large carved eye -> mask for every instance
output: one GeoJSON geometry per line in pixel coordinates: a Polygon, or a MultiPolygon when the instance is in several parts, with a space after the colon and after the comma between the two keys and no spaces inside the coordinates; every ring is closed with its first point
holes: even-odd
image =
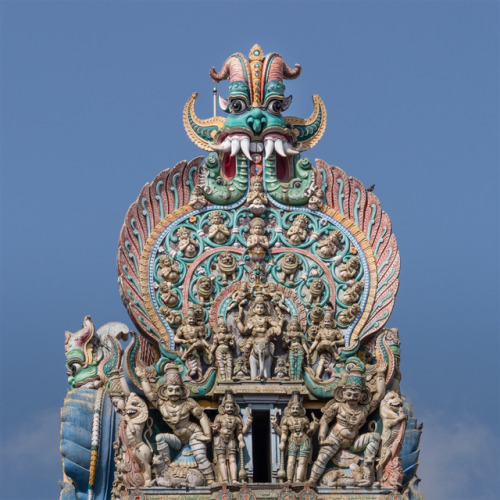
{"type": "Polygon", "coordinates": [[[282,103],[282,101],[278,99],[272,99],[268,104],[267,109],[271,112],[275,114],[280,114],[283,108],[282,103]]]}
{"type": "Polygon", "coordinates": [[[74,374],[80,369],[82,368],[82,365],[79,363],[75,362],[70,364],[69,367],[70,371],[74,374]]]}
{"type": "Polygon", "coordinates": [[[233,99],[230,104],[232,112],[236,113],[240,113],[244,111],[247,107],[247,106],[246,102],[242,99],[233,99]]]}

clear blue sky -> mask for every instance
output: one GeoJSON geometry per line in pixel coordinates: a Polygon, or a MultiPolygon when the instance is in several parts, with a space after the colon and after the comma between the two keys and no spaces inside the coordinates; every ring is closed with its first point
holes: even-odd
{"type": "Polygon", "coordinates": [[[279,51],[289,64],[301,63],[304,74],[286,86],[294,98],[289,114],[306,117],[312,112],[311,94],[320,94],[328,109],[328,125],[324,138],[307,156],[336,164],[368,186],[375,183],[375,191],[392,220],[402,259],[401,286],[389,327],[399,327],[402,344],[402,388],[425,423],[419,473],[427,499],[493,499],[498,495],[499,417],[499,319],[498,177],[499,167],[499,4],[495,1],[188,2],[148,1],[39,1],[1,1],[1,465],[2,499],[56,499],[59,493],[57,481],[62,475],[58,452],[59,412],[67,387],[64,360],[64,330],[78,331],[86,314],[91,314],[97,327],[108,321],[129,321],[117,290],[115,260],[118,235],[127,207],[135,200],[142,186],[165,168],[202,154],[188,139],[182,127],[182,106],[194,90],[200,93],[197,115],[207,118],[211,112],[210,65],[219,68],[228,55],[238,50],[246,54],[256,41],[266,52],[279,51]]]}

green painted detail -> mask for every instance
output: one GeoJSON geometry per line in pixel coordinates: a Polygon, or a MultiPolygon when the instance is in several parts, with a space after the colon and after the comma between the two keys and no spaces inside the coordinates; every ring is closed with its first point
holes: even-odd
{"type": "Polygon", "coordinates": [[[300,143],[308,140],[314,136],[318,131],[321,125],[323,117],[322,112],[320,107],[317,118],[309,125],[293,125],[292,129],[300,131],[297,139],[300,143]]]}
{"type": "Polygon", "coordinates": [[[354,189],[357,194],[356,200],[354,206],[354,221],[356,225],[356,226],[360,227],[359,222],[359,214],[361,193],[359,189],[354,189]]]}
{"type": "Polygon", "coordinates": [[[385,302],[391,298],[393,294],[394,293],[390,292],[376,304],[372,310],[370,316],[373,316],[376,311],[383,306],[384,302],[385,302]]]}
{"type": "Polygon", "coordinates": [[[236,158],[236,174],[234,178],[229,180],[223,178],[221,172],[221,165],[217,154],[213,153],[206,158],[203,168],[204,182],[204,196],[212,203],[220,205],[225,205],[232,204],[239,200],[245,195],[248,185],[248,161],[243,154],[238,154],[236,158]]]}
{"type": "Polygon", "coordinates": [[[192,191],[194,188],[194,182],[193,175],[198,169],[198,167],[197,166],[193,166],[190,170],[188,176],[188,181],[185,183],[190,187],[190,191],[192,191]]]}
{"type": "Polygon", "coordinates": [[[170,187],[170,191],[173,192],[174,196],[174,203],[175,207],[173,208],[178,209],[179,207],[179,199],[177,182],[180,175],[181,174],[177,173],[173,176],[172,181],[172,186],[170,187]]]}
{"type": "Polygon", "coordinates": [[[368,240],[370,240],[372,228],[374,223],[375,223],[375,219],[377,212],[377,207],[375,204],[371,204],[372,211],[370,219],[368,226],[367,235],[366,235],[368,240]]]}
{"type": "Polygon", "coordinates": [[[114,339],[111,338],[109,341],[112,345],[112,354],[109,360],[105,362],[102,368],[102,369],[105,375],[108,377],[111,375],[111,371],[117,366],[118,366],[118,361],[120,354],[120,353],[114,339]]]}
{"type": "Polygon", "coordinates": [[[134,217],[130,220],[130,224],[133,229],[133,233],[134,235],[137,239],[139,244],[140,250],[141,254],[142,253],[143,247],[143,243],[139,232],[136,227],[137,221],[134,217]]]}
{"type": "Polygon", "coordinates": [[[321,179],[322,177],[321,189],[325,192],[326,192],[328,185],[326,173],[324,170],[321,170],[321,179]]]}
{"type": "Polygon", "coordinates": [[[139,316],[138,318],[141,323],[148,332],[151,333],[157,337],[160,338],[160,335],[146,323],[143,316],[139,316]]]}
{"type": "Polygon", "coordinates": [[[308,391],[316,397],[322,399],[331,399],[333,396],[333,392],[335,388],[338,384],[337,381],[333,382],[330,384],[321,384],[313,380],[311,375],[307,369],[303,374],[304,378],[304,382],[308,391]]]}
{"type": "Polygon", "coordinates": [[[380,323],[379,322],[387,318],[389,314],[387,311],[386,311],[378,320],[369,325],[361,334],[360,337],[361,338],[370,330],[378,328],[378,327],[380,323]]]}
{"type": "Polygon", "coordinates": [[[264,107],[250,107],[240,113],[230,113],[224,123],[224,131],[230,132],[233,128],[236,132],[241,132],[247,130],[251,136],[262,137],[266,134],[266,129],[272,128],[275,132],[278,129],[285,129],[287,126],[285,120],[281,114],[276,114],[272,113],[264,107]]]}
{"type": "Polygon", "coordinates": [[[338,197],[337,196],[339,207],[339,209],[342,215],[345,215],[343,205],[344,196],[343,192],[344,184],[341,178],[337,179],[337,183],[339,184],[338,197]]]}
{"type": "MultiPolygon", "coordinates": [[[[98,445],[91,445],[91,451],[93,450],[97,451],[99,447],[98,445]]],[[[100,413],[100,410],[94,410],[94,413],[100,413]]]]}
{"type": "Polygon", "coordinates": [[[164,185],[164,181],[159,181],[156,186],[156,194],[155,199],[157,202],[159,206],[160,216],[161,219],[163,219],[165,214],[164,211],[164,207],[162,199],[161,194],[160,194],[162,186],[164,185]]]}
{"type": "Polygon", "coordinates": [[[246,83],[239,81],[238,81],[231,83],[229,86],[229,96],[234,98],[239,97],[243,97],[247,99],[248,100],[250,99],[250,95],[248,87],[246,83]]]}
{"type": "Polygon", "coordinates": [[[128,281],[129,281],[133,284],[136,289],[138,293],[141,293],[140,288],[136,281],[135,280],[128,272],[128,268],[126,265],[122,265],[122,269],[125,274],[126,274],[128,281]]]}
{"type": "Polygon", "coordinates": [[[128,256],[132,261],[137,272],[139,275],[139,269],[138,264],[136,260],[135,256],[131,251],[131,245],[130,241],[126,240],[124,244],[124,245],[128,252],[128,256]]]}
{"type": "Polygon", "coordinates": [[[390,280],[394,275],[396,272],[396,268],[397,267],[393,266],[390,275],[382,282],[381,282],[377,288],[376,292],[378,293],[378,291],[386,285],[387,285],[390,280]]]}
{"type": "MultiPolygon", "coordinates": [[[[269,81],[265,86],[264,98],[263,101],[267,101],[271,97],[284,97],[285,86],[282,82],[276,81],[269,81]]],[[[266,77],[267,79],[267,74],[266,77]]]]}
{"type": "Polygon", "coordinates": [[[80,349],[75,349],[68,351],[66,354],[66,360],[69,361],[76,361],[85,362],[86,358],[85,353],[80,349]]]}
{"type": "Polygon", "coordinates": [[[382,234],[377,243],[374,254],[375,256],[376,257],[378,253],[380,245],[384,242],[384,238],[383,238],[387,231],[387,226],[385,226],[384,225],[382,234]]]}
{"type": "Polygon", "coordinates": [[[148,314],[142,303],[138,302],[134,297],[131,291],[132,290],[127,290],[127,294],[135,305],[143,311],[146,316],[148,316],[148,314]]]}
{"type": "Polygon", "coordinates": [[[378,270],[377,269],[378,274],[380,274],[382,270],[388,263],[391,257],[393,252],[393,248],[391,247],[390,246],[387,259],[383,262],[378,270]]]}
{"type": "Polygon", "coordinates": [[[213,125],[211,126],[205,126],[199,125],[193,120],[190,109],[188,109],[187,116],[190,126],[195,133],[200,138],[204,141],[213,142],[212,132],[218,132],[218,127],[213,125]]]}
{"type": "Polygon", "coordinates": [[[306,158],[298,160],[295,165],[295,177],[290,181],[286,183],[278,181],[276,174],[276,160],[274,155],[265,159],[265,175],[266,185],[269,195],[278,202],[287,205],[298,206],[302,206],[307,204],[309,200],[309,196],[305,193],[310,187],[313,182],[314,176],[314,171],[311,162],[306,158]]]}
{"type": "Polygon", "coordinates": [[[151,233],[151,224],[149,212],[147,208],[146,207],[147,200],[146,198],[142,198],[141,203],[142,209],[143,207],[142,213],[146,220],[148,238],[151,233]]]}
{"type": "Polygon", "coordinates": [[[87,366],[82,368],[74,375],[68,377],[68,382],[70,386],[74,389],[77,385],[79,386],[83,384],[87,381],[90,381],[94,379],[98,376],[98,370],[96,364],[92,363],[87,366]]]}

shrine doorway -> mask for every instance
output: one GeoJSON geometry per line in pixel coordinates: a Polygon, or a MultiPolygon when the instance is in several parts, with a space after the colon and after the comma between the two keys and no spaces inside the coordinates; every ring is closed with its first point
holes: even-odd
{"type": "Polygon", "coordinates": [[[253,459],[253,481],[257,483],[267,483],[271,482],[271,437],[270,414],[270,410],[253,410],[252,437],[253,459]]]}

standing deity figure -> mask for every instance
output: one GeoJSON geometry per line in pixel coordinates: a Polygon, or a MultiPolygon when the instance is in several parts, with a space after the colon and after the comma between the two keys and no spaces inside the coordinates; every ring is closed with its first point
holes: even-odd
{"type": "Polygon", "coordinates": [[[277,422],[277,414],[276,409],[271,421],[274,430],[280,437],[279,449],[283,452],[286,448],[287,455],[286,476],[287,481],[292,482],[304,482],[306,478],[307,470],[308,465],[311,459],[312,447],[312,437],[318,428],[319,422],[314,415],[311,423],[306,416],[306,411],[300,400],[298,392],[294,392],[284,411],[284,415],[279,426],[277,422]]]}
{"type": "Polygon", "coordinates": [[[265,208],[268,203],[268,198],[264,191],[263,186],[263,181],[261,177],[257,176],[252,178],[250,185],[250,189],[247,198],[246,204],[250,209],[253,214],[258,216],[264,212],[265,208]]]}
{"type": "Polygon", "coordinates": [[[261,217],[256,217],[251,220],[249,235],[247,239],[247,246],[248,252],[253,260],[262,260],[265,256],[269,247],[269,241],[265,234],[265,222],[261,217]]]}
{"type": "Polygon", "coordinates": [[[334,360],[339,360],[338,347],[345,345],[345,340],[342,333],[336,328],[336,323],[333,317],[333,312],[329,310],[326,310],[315,339],[309,350],[310,358],[310,363],[312,360],[312,356],[315,352],[319,358],[315,373],[316,378],[320,379],[326,367],[334,360]]]}
{"type": "Polygon", "coordinates": [[[291,226],[287,231],[286,236],[288,240],[292,245],[296,246],[302,244],[306,240],[307,234],[307,228],[309,220],[304,214],[298,214],[294,219],[291,226]]]}
{"type": "MultiPolygon", "coordinates": [[[[247,421],[244,425],[240,412],[240,407],[235,401],[232,391],[227,391],[218,409],[218,413],[212,426],[214,434],[214,454],[216,458],[217,466],[217,478],[219,483],[234,483],[238,482],[238,471],[237,454],[239,448],[241,454],[245,446],[243,437],[248,431],[252,423],[253,419],[249,408],[247,408],[247,421]]],[[[242,463],[239,478],[242,480],[246,479],[246,472],[242,463]]]]}
{"type": "Polygon", "coordinates": [[[342,234],[338,229],[329,233],[327,237],[319,242],[317,248],[317,252],[320,257],[325,258],[330,258],[334,256],[338,249],[342,238],[342,234]]]}
{"type": "Polygon", "coordinates": [[[208,237],[215,243],[221,245],[226,243],[230,235],[230,229],[224,224],[221,212],[219,211],[214,211],[209,214],[210,225],[209,226],[208,237]]]}
{"type": "Polygon", "coordinates": [[[402,399],[397,392],[391,390],[385,396],[380,404],[379,412],[382,420],[383,428],[381,438],[381,443],[379,453],[380,457],[378,461],[378,479],[381,480],[383,486],[389,486],[396,489],[401,488],[404,475],[401,460],[400,453],[404,438],[408,416],[404,412],[402,399]]]}
{"type": "Polygon", "coordinates": [[[295,381],[301,380],[302,376],[304,360],[309,354],[309,350],[299,322],[295,316],[288,326],[288,327],[283,336],[283,348],[288,351],[288,359],[290,380],[295,381]]]}
{"type": "Polygon", "coordinates": [[[188,310],[186,318],[183,324],[178,328],[174,337],[174,343],[181,346],[183,352],[180,359],[188,362],[189,370],[189,376],[193,377],[202,378],[202,373],[201,359],[202,357],[208,362],[210,362],[210,346],[206,340],[207,336],[207,330],[205,324],[197,319],[195,309],[190,307],[188,310]]]}
{"type": "Polygon", "coordinates": [[[240,305],[238,315],[236,319],[236,325],[240,333],[245,337],[240,344],[240,348],[249,361],[252,380],[264,380],[271,377],[271,362],[275,347],[273,341],[281,332],[284,322],[284,318],[277,321],[270,316],[265,300],[262,295],[257,295],[254,304],[250,308],[246,320],[243,320],[244,310],[240,305]]]}
{"type": "Polygon", "coordinates": [[[141,381],[144,392],[153,407],[159,410],[164,421],[169,426],[173,433],[157,434],[156,441],[159,449],[172,447],[178,449],[183,445],[189,445],[199,468],[209,485],[214,482],[214,475],[212,466],[207,457],[206,444],[210,442],[212,438],[210,421],[196,401],[188,397],[188,390],[183,383],[177,366],[173,364],[165,364],[164,379],[162,384],[151,385],[144,369],[140,367],[136,367],[136,372],[141,381]],[[192,418],[198,420],[200,425],[190,420],[192,418]]]}
{"type": "Polygon", "coordinates": [[[220,379],[224,381],[232,381],[233,361],[233,353],[235,346],[235,342],[233,333],[229,329],[222,317],[219,317],[219,321],[217,325],[214,329],[213,342],[211,349],[212,358],[215,353],[215,360],[218,366],[220,379]]]}
{"type": "Polygon", "coordinates": [[[346,449],[355,453],[364,451],[364,457],[362,467],[362,479],[358,482],[358,486],[370,486],[374,480],[374,464],[381,439],[380,433],[372,432],[359,434],[360,430],[365,423],[370,413],[376,409],[385,394],[385,365],[380,366],[376,372],[376,391],[373,396],[365,385],[365,378],[364,367],[359,359],[351,358],[346,365],[347,379],[334,390],[334,397],[322,409],[323,415],[320,421],[319,440],[320,448],[318,456],[311,469],[311,474],[308,484],[315,485],[324,472],[327,465],[340,449],[346,449]],[[335,420],[334,424],[330,428],[330,424],[335,420]]]}
{"type": "Polygon", "coordinates": [[[195,257],[198,252],[199,247],[199,243],[194,239],[190,237],[190,232],[188,228],[184,227],[180,227],[177,231],[178,245],[178,249],[182,252],[182,256],[187,258],[191,258],[195,257]]]}

